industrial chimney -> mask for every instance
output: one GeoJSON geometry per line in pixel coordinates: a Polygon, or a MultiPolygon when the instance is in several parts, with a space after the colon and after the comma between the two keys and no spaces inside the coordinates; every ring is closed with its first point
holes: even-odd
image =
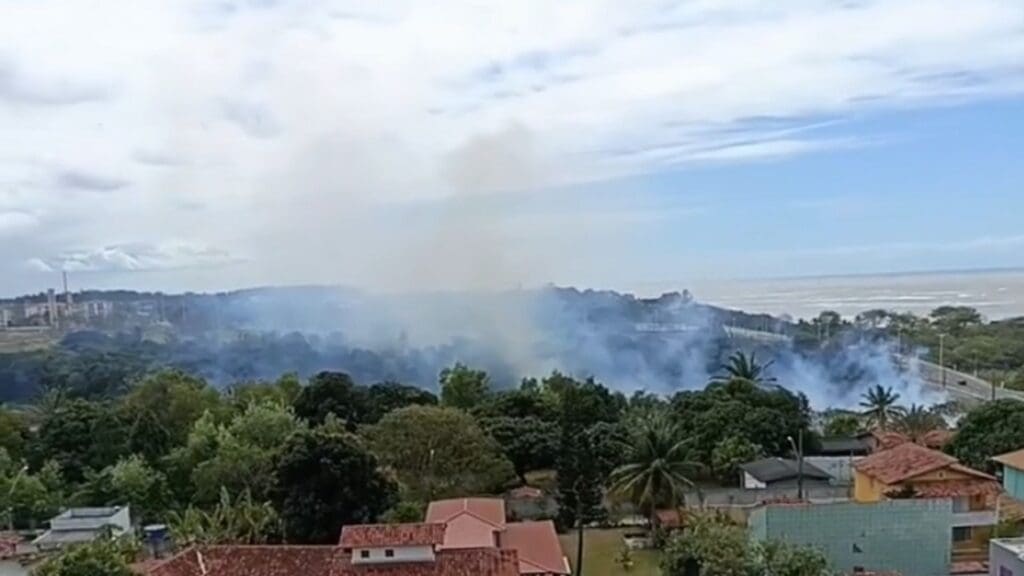
{"type": "Polygon", "coordinates": [[[55,327],[57,324],[57,304],[55,290],[51,288],[49,288],[47,294],[48,319],[50,327],[55,327]]]}

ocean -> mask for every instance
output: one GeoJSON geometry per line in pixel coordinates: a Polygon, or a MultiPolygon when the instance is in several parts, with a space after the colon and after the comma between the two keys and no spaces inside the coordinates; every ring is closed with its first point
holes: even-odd
{"type": "MultiPolygon", "coordinates": [[[[659,283],[657,290],[667,291],[688,288],[698,301],[753,313],[759,312],[809,319],[824,310],[833,310],[848,318],[869,309],[878,308],[926,314],[941,305],[958,305],[974,307],[990,320],[1024,316],[1024,269],[1010,270],[947,272],[901,274],[786,278],[752,280],[714,280],[683,282],[677,286],[669,286],[659,283]]],[[[643,293],[651,293],[653,286],[644,286],[643,293]]]]}

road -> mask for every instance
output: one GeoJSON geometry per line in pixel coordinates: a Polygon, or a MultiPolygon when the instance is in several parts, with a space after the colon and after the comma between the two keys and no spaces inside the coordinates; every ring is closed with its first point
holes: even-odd
{"type": "MultiPolygon", "coordinates": [[[[944,390],[954,399],[978,401],[986,401],[993,398],[993,385],[987,381],[969,374],[946,368],[945,387],[943,384],[942,369],[939,365],[922,360],[918,360],[919,370],[925,384],[932,388],[944,390]]],[[[997,386],[994,391],[997,399],[1010,398],[1024,401],[1024,392],[1001,388],[997,386]]]]}

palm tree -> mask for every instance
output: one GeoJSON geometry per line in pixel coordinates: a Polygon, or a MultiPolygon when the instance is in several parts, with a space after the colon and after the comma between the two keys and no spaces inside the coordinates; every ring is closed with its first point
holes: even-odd
{"type": "Polygon", "coordinates": [[[896,430],[905,435],[911,442],[920,443],[928,433],[945,427],[945,422],[939,414],[921,405],[913,404],[904,413],[899,416],[895,423],[896,430]]]}
{"type": "Polygon", "coordinates": [[[663,505],[675,506],[687,490],[696,487],[690,476],[700,470],[702,465],[688,460],[686,442],[679,429],[663,412],[643,419],[638,425],[628,442],[623,445],[626,463],[614,470],[610,477],[611,491],[629,497],[640,510],[647,511],[653,529],[656,510],[663,505]]]}
{"type": "Polygon", "coordinates": [[[761,365],[756,358],[756,353],[751,353],[748,357],[743,351],[736,351],[729,357],[727,362],[720,367],[726,373],[718,380],[726,380],[739,379],[748,381],[758,385],[772,383],[777,380],[767,374],[767,369],[773,364],[773,360],[761,365]]]}
{"type": "Polygon", "coordinates": [[[886,430],[889,423],[904,413],[905,409],[895,404],[901,395],[893,392],[892,388],[876,385],[862,395],[863,400],[859,404],[864,409],[863,415],[869,422],[882,430],[886,430]]]}

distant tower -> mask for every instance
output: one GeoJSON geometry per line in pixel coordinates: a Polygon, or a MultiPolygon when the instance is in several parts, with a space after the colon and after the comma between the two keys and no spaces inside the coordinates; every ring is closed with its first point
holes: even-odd
{"type": "Polygon", "coordinates": [[[55,327],[57,323],[57,304],[55,290],[50,288],[47,293],[48,320],[51,327],[55,327]]]}
{"type": "Polygon", "coordinates": [[[65,299],[66,309],[66,313],[70,314],[71,310],[72,303],[72,296],[69,290],[68,285],[68,275],[66,270],[62,272],[63,287],[65,299]]]}

